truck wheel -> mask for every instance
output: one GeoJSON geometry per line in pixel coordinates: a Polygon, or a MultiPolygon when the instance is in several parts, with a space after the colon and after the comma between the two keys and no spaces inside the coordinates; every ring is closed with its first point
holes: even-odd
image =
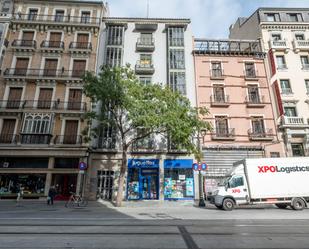
{"type": "Polygon", "coordinates": [[[297,198],[293,199],[293,200],[291,205],[293,209],[299,211],[304,209],[306,205],[304,201],[300,198],[297,198]]]}
{"type": "Polygon", "coordinates": [[[222,208],[226,211],[232,211],[234,207],[235,204],[233,200],[229,198],[225,198],[227,199],[224,199],[222,208]]]}
{"type": "Polygon", "coordinates": [[[275,204],[279,209],[283,209],[287,208],[288,205],[284,203],[277,203],[279,204],[275,204]]]}
{"type": "Polygon", "coordinates": [[[221,210],[223,209],[222,205],[215,205],[216,207],[217,208],[221,210]]]}

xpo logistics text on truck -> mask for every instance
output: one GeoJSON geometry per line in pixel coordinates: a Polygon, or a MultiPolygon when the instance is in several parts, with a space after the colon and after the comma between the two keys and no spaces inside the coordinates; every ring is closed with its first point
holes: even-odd
{"type": "Polygon", "coordinates": [[[268,204],[274,204],[279,208],[285,208],[290,206],[295,210],[301,210],[308,206],[309,198],[309,157],[297,157],[292,158],[270,158],[246,159],[235,163],[232,171],[230,175],[226,180],[224,186],[222,186],[210,196],[210,202],[220,209],[231,210],[237,205],[268,204]]]}

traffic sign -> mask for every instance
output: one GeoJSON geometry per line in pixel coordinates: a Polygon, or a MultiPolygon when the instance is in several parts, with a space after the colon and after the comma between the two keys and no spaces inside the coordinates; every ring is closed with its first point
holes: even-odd
{"type": "Polygon", "coordinates": [[[86,170],[88,166],[87,165],[85,162],[80,162],[79,165],[79,169],[82,170],[86,170]]]}
{"type": "Polygon", "coordinates": [[[199,169],[199,164],[197,163],[193,163],[192,168],[194,171],[200,170],[199,169]]]}
{"type": "Polygon", "coordinates": [[[203,171],[207,170],[208,166],[206,163],[200,163],[202,164],[194,163],[192,165],[192,169],[195,171],[203,171]]]}
{"type": "Polygon", "coordinates": [[[201,170],[206,170],[208,166],[207,165],[206,163],[202,163],[201,166],[201,170]]]}

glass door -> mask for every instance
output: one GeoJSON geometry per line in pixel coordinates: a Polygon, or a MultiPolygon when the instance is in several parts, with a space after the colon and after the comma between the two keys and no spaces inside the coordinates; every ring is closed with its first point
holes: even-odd
{"type": "Polygon", "coordinates": [[[158,180],[158,172],[156,169],[153,169],[149,170],[142,170],[140,180],[140,189],[141,199],[148,200],[154,200],[158,199],[159,195],[158,192],[159,190],[158,185],[159,187],[158,180]]]}

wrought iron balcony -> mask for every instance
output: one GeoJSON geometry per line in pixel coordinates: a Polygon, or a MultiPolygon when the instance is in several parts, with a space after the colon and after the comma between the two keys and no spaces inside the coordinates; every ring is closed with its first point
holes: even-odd
{"type": "Polygon", "coordinates": [[[97,148],[107,150],[115,150],[116,148],[116,137],[104,137],[100,136],[98,139],[98,141],[97,148]]]}
{"type": "Polygon", "coordinates": [[[308,51],[309,49],[309,40],[294,40],[293,43],[293,47],[295,52],[297,53],[301,51],[308,51]]]}
{"type": "Polygon", "coordinates": [[[87,104],[86,102],[76,101],[63,102],[61,101],[54,101],[53,109],[54,108],[56,110],[76,111],[79,111],[84,112],[88,110],[87,108],[87,104]]]}
{"type": "Polygon", "coordinates": [[[54,140],[54,144],[59,145],[82,145],[83,141],[82,136],[80,135],[57,135],[54,140]]]}
{"type": "Polygon", "coordinates": [[[25,40],[21,39],[23,40],[14,40],[11,45],[13,49],[17,49],[30,50],[35,50],[36,48],[36,41],[34,40],[25,40]]]}
{"type": "Polygon", "coordinates": [[[91,52],[92,50],[92,43],[90,42],[71,42],[69,46],[69,51],[74,52],[91,52]]]}
{"type": "Polygon", "coordinates": [[[151,61],[137,61],[137,62],[135,66],[135,70],[136,74],[154,74],[155,70],[153,65],[151,61]]]}
{"type": "Polygon", "coordinates": [[[20,140],[21,144],[50,144],[52,136],[51,134],[21,134],[20,137],[21,138],[20,140]]]}
{"type": "Polygon", "coordinates": [[[15,111],[15,110],[22,109],[24,106],[25,102],[20,100],[0,100],[0,108],[3,109],[11,109],[15,111]]]}
{"type": "Polygon", "coordinates": [[[262,96],[254,94],[251,94],[246,97],[246,101],[245,101],[247,105],[247,107],[264,107],[265,105],[264,96],[262,96]]]}
{"type": "Polygon", "coordinates": [[[155,50],[155,46],[154,39],[152,38],[139,38],[137,41],[136,46],[136,50],[142,52],[153,52],[155,50]]]}
{"type": "Polygon", "coordinates": [[[249,129],[248,131],[248,135],[251,141],[252,140],[266,140],[270,141],[273,140],[274,134],[272,129],[262,129],[258,130],[254,129],[249,129]]]}
{"type": "Polygon", "coordinates": [[[132,144],[132,148],[131,146],[132,152],[145,152],[143,151],[151,152],[155,151],[155,143],[153,139],[143,139],[141,140],[136,142],[132,144]]]}
{"type": "Polygon", "coordinates": [[[53,23],[70,25],[74,24],[75,25],[94,25],[99,26],[101,21],[100,18],[95,17],[83,16],[58,15],[40,15],[32,13],[27,14],[15,13],[12,20],[14,22],[36,23],[53,23]]]}
{"type": "Polygon", "coordinates": [[[52,52],[50,51],[57,52],[62,52],[64,49],[64,42],[60,41],[50,41],[44,40],[43,42],[42,40],[41,46],[40,44],[41,49],[47,52],[52,52]]]}
{"type": "Polygon", "coordinates": [[[225,107],[230,105],[229,96],[230,95],[217,94],[213,94],[215,95],[211,95],[210,99],[211,103],[211,106],[225,107]]]}
{"type": "Polygon", "coordinates": [[[213,79],[220,79],[220,80],[224,79],[224,73],[222,69],[211,69],[210,72],[210,78],[213,79]]]}
{"type": "Polygon", "coordinates": [[[0,144],[6,144],[4,145],[11,144],[17,144],[17,143],[19,140],[19,136],[15,134],[1,134],[0,137],[0,144]]]}
{"type": "Polygon", "coordinates": [[[221,129],[215,129],[217,130],[213,133],[212,134],[212,139],[215,140],[235,140],[235,128],[223,128],[225,129],[219,128],[221,129]]]}

